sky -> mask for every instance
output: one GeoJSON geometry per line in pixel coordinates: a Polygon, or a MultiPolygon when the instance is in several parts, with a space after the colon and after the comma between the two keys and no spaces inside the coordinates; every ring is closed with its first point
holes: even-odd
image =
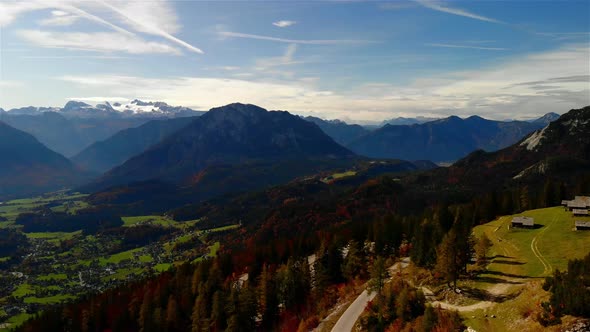
{"type": "Polygon", "coordinates": [[[590,104],[590,1],[440,1],[424,0],[400,1],[224,1],[14,0],[0,0],[0,107],[7,109],[28,106],[61,106],[71,99],[90,103],[125,102],[136,98],[148,101],[160,101],[204,110],[234,102],[251,103],[272,110],[286,110],[296,114],[361,123],[377,122],[400,116],[467,116],[475,114],[492,119],[528,119],[550,112],[561,113],[590,104]]]}

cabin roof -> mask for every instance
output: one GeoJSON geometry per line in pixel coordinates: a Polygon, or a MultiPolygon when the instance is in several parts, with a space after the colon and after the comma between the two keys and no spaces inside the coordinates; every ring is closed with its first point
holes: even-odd
{"type": "Polygon", "coordinates": [[[526,226],[533,226],[534,224],[534,218],[530,217],[518,216],[512,219],[512,223],[515,224],[520,224],[526,226]]]}

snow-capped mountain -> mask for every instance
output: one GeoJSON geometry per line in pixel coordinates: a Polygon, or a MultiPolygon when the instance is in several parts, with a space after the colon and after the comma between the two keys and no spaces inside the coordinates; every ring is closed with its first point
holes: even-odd
{"type": "Polygon", "coordinates": [[[203,112],[198,112],[187,107],[179,106],[171,106],[164,102],[146,102],[136,99],[126,104],[116,103],[111,105],[107,102],[105,106],[109,107],[121,113],[127,114],[140,115],[168,116],[172,115],[176,117],[181,116],[191,116],[198,115],[194,113],[201,113],[203,112]]]}
{"type": "Polygon", "coordinates": [[[55,107],[27,107],[9,110],[9,113],[15,115],[38,115],[47,112],[54,112],[59,113],[66,117],[88,118],[135,117],[169,118],[195,116],[201,115],[205,112],[196,111],[186,107],[178,106],[171,106],[164,102],[146,102],[136,99],[128,103],[123,104],[119,103],[112,103],[107,102],[95,105],[94,106],[80,101],[69,101],[63,108],[55,107]]]}

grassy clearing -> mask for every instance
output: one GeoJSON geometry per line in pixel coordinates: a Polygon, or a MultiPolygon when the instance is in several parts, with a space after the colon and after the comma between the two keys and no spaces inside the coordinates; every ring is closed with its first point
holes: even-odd
{"type": "Polygon", "coordinates": [[[61,294],[59,295],[58,295],[47,297],[40,298],[36,297],[27,297],[23,299],[25,303],[29,303],[50,304],[55,304],[75,299],[75,297],[71,295],[65,294],[61,294]]]}
{"type": "Polygon", "coordinates": [[[164,272],[168,270],[169,270],[172,265],[173,264],[167,263],[162,263],[154,266],[154,270],[158,272],[164,272]]]}
{"type": "MultiPolygon", "coordinates": [[[[115,254],[112,255],[107,258],[101,257],[99,260],[100,265],[104,266],[109,263],[116,264],[120,263],[121,261],[129,259],[129,260],[133,260],[135,256],[134,253],[138,253],[143,249],[141,248],[136,248],[138,249],[134,249],[126,251],[125,251],[115,254]]],[[[143,256],[140,256],[140,260],[141,258],[143,256]]]]}
{"type": "Polygon", "coordinates": [[[488,267],[490,271],[515,274],[530,277],[539,277],[549,275],[556,269],[564,270],[567,266],[567,260],[575,258],[581,258],[590,252],[590,232],[573,230],[574,220],[570,212],[566,211],[561,207],[548,208],[528,211],[518,215],[533,217],[540,227],[535,229],[508,228],[513,216],[505,216],[487,224],[476,227],[473,232],[479,237],[483,232],[492,239],[493,245],[490,251],[491,256],[495,257],[488,267]]]}
{"type": "Polygon", "coordinates": [[[51,210],[55,212],[67,212],[70,214],[75,214],[80,210],[86,208],[90,206],[87,202],[83,201],[76,200],[74,201],[68,201],[58,206],[52,207],[51,210]]]}
{"type": "Polygon", "coordinates": [[[169,218],[162,216],[152,215],[150,216],[142,216],[124,217],[120,218],[124,221],[124,227],[130,227],[134,226],[138,224],[144,224],[158,225],[167,227],[171,227],[176,226],[177,222],[169,218]]]}
{"type": "Polygon", "coordinates": [[[56,273],[52,273],[42,276],[38,277],[37,279],[41,281],[56,280],[65,280],[67,279],[67,275],[62,273],[58,274],[56,273]]]}
{"type": "Polygon", "coordinates": [[[26,283],[22,283],[24,284],[21,284],[13,291],[12,296],[17,297],[24,297],[31,294],[34,294],[35,292],[33,288],[30,284],[26,283]]]}
{"type": "Polygon", "coordinates": [[[484,233],[491,239],[493,244],[489,253],[491,260],[486,272],[479,275],[477,280],[464,283],[462,285],[483,290],[491,290],[498,287],[503,287],[503,295],[512,294],[513,296],[488,308],[462,313],[466,324],[479,332],[494,331],[545,331],[558,330],[560,327],[544,328],[533,319],[539,309],[539,303],[548,299],[549,293],[542,290],[541,286],[545,276],[551,275],[556,269],[566,270],[568,260],[585,256],[590,250],[590,232],[573,230],[574,220],[581,220],[562,208],[562,206],[542,209],[526,211],[518,215],[501,217],[494,221],[475,227],[474,232],[477,237],[484,233]],[[524,216],[533,217],[538,228],[531,229],[509,228],[513,216],[524,216]]]}
{"type": "Polygon", "coordinates": [[[75,236],[79,235],[83,232],[80,230],[81,231],[71,232],[51,232],[29,233],[25,233],[26,236],[30,239],[48,239],[48,240],[52,239],[65,240],[73,238],[75,236]]]}
{"type": "Polygon", "coordinates": [[[0,331],[11,331],[12,328],[15,327],[19,326],[33,316],[29,314],[23,313],[20,314],[15,316],[10,317],[5,323],[7,327],[3,328],[0,328],[0,331]]]}
{"type": "Polygon", "coordinates": [[[347,171],[345,172],[335,173],[331,175],[321,179],[321,181],[325,183],[329,183],[340,179],[348,177],[354,176],[358,173],[355,171],[347,171]]]}

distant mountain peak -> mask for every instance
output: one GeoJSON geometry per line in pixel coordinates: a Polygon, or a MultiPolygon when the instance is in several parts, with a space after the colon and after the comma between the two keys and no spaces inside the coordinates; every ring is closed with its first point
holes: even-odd
{"type": "Polygon", "coordinates": [[[84,102],[71,100],[66,103],[62,110],[64,111],[68,111],[80,108],[87,108],[92,107],[92,106],[84,102]]]}
{"type": "Polygon", "coordinates": [[[147,102],[135,99],[130,102],[125,104],[118,102],[112,104],[107,101],[103,103],[93,106],[81,101],[72,100],[67,102],[63,108],[53,107],[33,107],[33,106],[10,110],[10,114],[21,115],[39,115],[48,112],[55,112],[60,113],[67,117],[88,118],[130,117],[152,117],[156,118],[179,117],[196,116],[204,113],[193,110],[187,107],[177,106],[171,106],[164,102],[147,102]]]}
{"type": "Polygon", "coordinates": [[[559,119],[560,115],[556,113],[552,112],[548,112],[550,113],[547,113],[541,117],[533,120],[531,120],[531,122],[536,123],[541,123],[548,124],[558,119],[559,119]]]}

